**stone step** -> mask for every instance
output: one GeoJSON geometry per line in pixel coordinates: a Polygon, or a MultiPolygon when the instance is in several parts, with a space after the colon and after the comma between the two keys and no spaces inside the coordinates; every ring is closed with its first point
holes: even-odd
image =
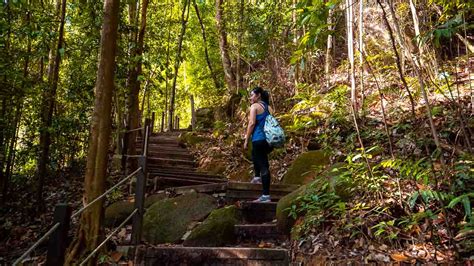
{"type": "Polygon", "coordinates": [[[259,265],[266,266],[287,266],[290,262],[288,250],[284,249],[268,248],[253,248],[231,247],[183,247],[179,246],[171,247],[150,247],[140,246],[136,249],[134,265],[141,265],[145,266],[152,265],[218,265],[255,266],[259,265]]]}
{"type": "Polygon", "coordinates": [[[261,240],[282,240],[286,238],[286,236],[279,233],[276,224],[272,223],[267,224],[239,224],[234,226],[234,230],[239,242],[250,241],[255,241],[259,242],[261,240]]]}
{"type": "Polygon", "coordinates": [[[276,215],[276,211],[277,203],[275,202],[264,203],[247,201],[248,202],[240,202],[239,207],[242,211],[242,214],[245,222],[251,224],[266,223],[271,222],[275,219],[276,215]]]}

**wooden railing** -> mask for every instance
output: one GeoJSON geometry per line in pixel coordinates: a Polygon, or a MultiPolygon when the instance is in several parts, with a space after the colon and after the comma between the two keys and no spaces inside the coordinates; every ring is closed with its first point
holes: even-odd
{"type": "Polygon", "coordinates": [[[118,182],[101,195],[72,214],[70,205],[66,203],[62,203],[55,206],[53,224],[50,229],[13,263],[13,265],[18,265],[36,248],[44,241],[49,238],[47,253],[46,265],[56,266],[63,265],[68,241],[68,234],[70,227],[70,223],[71,219],[77,217],[88,208],[102,199],[121,185],[130,179],[136,176],[135,201],[135,207],[131,214],[117,227],[79,264],[83,265],[89,261],[99,251],[101,247],[129,221],[133,218],[132,225],[131,245],[137,245],[141,242],[141,237],[144,209],[144,201],[146,184],[147,170],[147,157],[149,136],[152,132],[152,123],[154,115],[151,120],[147,119],[144,127],[129,130],[125,133],[141,130],[143,131],[142,138],[142,155],[125,155],[127,158],[138,158],[138,168],[130,174],[118,182]]]}

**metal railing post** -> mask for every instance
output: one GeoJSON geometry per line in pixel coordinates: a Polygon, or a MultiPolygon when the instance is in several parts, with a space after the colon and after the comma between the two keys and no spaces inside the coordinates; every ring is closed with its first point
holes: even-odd
{"type": "Polygon", "coordinates": [[[150,130],[150,134],[154,132],[155,122],[155,112],[152,112],[151,121],[150,130]]]}
{"type": "Polygon", "coordinates": [[[138,159],[139,167],[141,167],[141,171],[138,172],[137,176],[135,198],[135,209],[137,209],[137,213],[133,216],[133,223],[131,241],[133,245],[138,245],[141,241],[141,236],[143,220],[144,210],[144,202],[146,186],[147,168],[147,156],[149,132],[149,127],[148,123],[145,127],[144,142],[143,151],[143,155],[138,159]]]}
{"type": "Polygon", "coordinates": [[[63,265],[65,257],[65,252],[68,245],[68,233],[70,225],[71,207],[65,203],[57,204],[55,208],[53,224],[58,223],[60,224],[58,229],[53,233],[49,239],[48,249],[47,256],[46,265],[51,266],[59,265],[63,265]]]}
{"type": "Polygon", "coordinates": [[[123,140],[122,155],[121,162],[122,172],[125,173],[126,173],[127,161],[127,157],[126,157],[128,150],[129,137],[130,131],[129,133],[130,127],[127,125],[125,128],[126,131],[125,132],[123,135],[123,140]]]}
{"type": "Polygon", "coordinates": [[[165,116],[165,112],[162,112],[161,121],[161,132],[164,132],[165,116]]]}

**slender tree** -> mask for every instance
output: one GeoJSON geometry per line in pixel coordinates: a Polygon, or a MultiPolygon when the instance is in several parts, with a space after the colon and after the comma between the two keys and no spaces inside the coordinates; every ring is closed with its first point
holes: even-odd
{"type": "Polygon", "coordinates": [[[171,89],[170,100],[169,110],[168,127],[170,130],[173,128],[174,114],[174,109],[176,93],[176,86],[179,67],[181,62],[181,58],[182,46],[184,37],[189,16],[189,12],[190,0],[185,0],[181,16],[181,31],[178,39],[176,56],[174,64],[174,72],[173,81],[171,89]]]}
{"type": "Polygon", "coordinates": [[[216,23],[219,36],[219,45],[220,51],[224,72],[225,78],[229,91],[234,91],[236,87],[236,80],[232,65],[232,61],[229,52],[229,47],[227,39],[227,35],[226,31],[223,7],[223,0],[216,0],[216,23]]]}
{"type": "Polygon", "coordinates": [[[36,198],[37,202],[37,206],[40,210],[44,207],[43,196],[43,188],[45,177],[47,173],[47,166],[49,159],[51,140],[51,129],[53,117],[53,114],[56,102],[56,97],[59,78],[59,71],[61,59],[61,54],[63,49],[65,17],[66,13],[66,0],[61,0],[63,1],[59,4],[60,8],[60,22],[58,36],[57,46],[52,49],[53,60],[51,60],[48,76],[48,87],[44,92],[42,98],[42,107],[41,112],[42,118],[41,122],[42,126],[40,129],[40,155],[38,160],[37,175],[37,193],[36,198]]]}
{"type": "MultiPolygon", "coordinates": [[[[104,18],[101,36],[100,54],[99,63],[96,80],[96,85],[94,109],[91,124],[90,135],[85,178],[84,185],[85,189],[83,198],[85,203],[90,202],[105,192],[105,184],[107,171],[108,153],[111,134],[111,117],[112,99],[114,84],[114,75],[116,47],[120,0],[105,0],[104,5],[104,18]]],[[[84,212],[81,216],[81,223],[76,238],[72,244],[65,265],[69,265],[84,252],[89,252],[96,248],[103,235],[103,200],[100,200],[84,212]]],[[[95,262],[92,259],[89,264],[94,266],[95,262]]]]}

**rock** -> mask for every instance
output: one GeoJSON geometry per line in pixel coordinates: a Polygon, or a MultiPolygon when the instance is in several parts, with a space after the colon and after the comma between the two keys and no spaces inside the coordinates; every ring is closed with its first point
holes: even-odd
{"type": "Polygon", "coordinates": [[[325,167],[330,163],[329,154],[321,150],[316,151],[309,151],[302,154],[298,156],[282,179],[282,183],[287,184],[298,184],[296,185],[306,184],[314,180],[315,176],[315,168],[320,167],[325,167]]]}
{"type": "Polygon", "coordinates": [[[300,187],[296,190],[285,196],[278,201],[276,211],[277,227],[280,232],[287,234],[291,233],[291,229],[296,220],[289,216],[290,211],[289,210],[293,204],[296,204],[296,199],[300,196],[304,195],[307,189],[308,184],[300,187]]]}
{"type": "Polygon", "coordinates": [[[113,203],[110,205],[105,209],[104,222],[105,226],[109,227],[113,227],[117,226],[121,223],[133,212],[134,208],[134,202],[130,201],[120,201],[113,203]]]}
{"type": "Polygon", "coordinates": [[[200,108],[196,110],[196,127],[199,129],[209,129],[213,128],[214,122],[214,109],[209,107],[205,108],[200,108]]]}
{"type": "Polygon", "coordinates": [[[188,146],[194,146],[207,140],[205,137],[197,135],[197,133],[195,132],[187,132],[180,134],[180,135],[178,139],[180,147],[181,146],[187,147],[188,146]]]}
{"type": "MultiPolygon", "coordinates": [[[[105,215],[104,222],[107,227],[114,227],[119,225],[126,218],[131,214],[134,209],[134,201],[119,201],[109,205],[105,210],[105,215]]],[[[154,203],[167,197],[163,192],[162,194],[155,194],[150,196],[145,199],[145,208],[147,208],[154,203]]]]}
{"type": "Polygon", "coordinates": [[[144,216],[143,227],[143,239],[151,244],[170,243],[177,243],[185,233],[189,225],[193,222],[202,220],[213,210],[218,207],[216,199],[211,196],[194,192],[188,193],[174,198],[161,200],[150,206],[144,216]]]}
{"type": "Polygon", "coordinates": [[[208,218],[195,228],[184,242],[183,246],[205,246],[210,247],[223,246],[228,244],[232,244],[236,242],[236,236],[234,232],[234,226],[241,221],[241,214],[239,210],[234,204],[223,208],[212,211],[208,218]]]}
{"type": "Polygon", "coordinates": [[[226,169],[226,164],[223,160],[219,159],[211,159],[199,167],[198,171],[200,172],[207,173],[211,175],[222,175],[226,169]]]}
{"type": "Polygon", "coordinates": [[[350,199],[352,195],[352,191],[351,190],[355,185],[347,180],[343,179],[341,175],[345,172],[346,163],[334,163],[320,175],[330,181],[330,186],[335,192],[342,200],[346,201],[350,199]]]}

